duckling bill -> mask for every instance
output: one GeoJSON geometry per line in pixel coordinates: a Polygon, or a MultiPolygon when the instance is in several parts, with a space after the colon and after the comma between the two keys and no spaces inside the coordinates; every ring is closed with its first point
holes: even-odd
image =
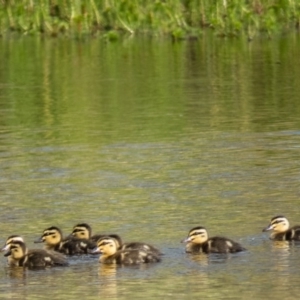
{"type": "Polygon", "coordinates": [[[287,218],[282,215],[279,215],[272,218],[269,225],[267,227],[263,229],[263,232],[269,231],[273,231],[272,232],[270,236],[270,239],[280,241],[290,241],[294,240],[296,241],[300,241],[300,225],[296,225],[290,228],[289,222],[287,218]]]}
{"type": "Polygon", "coordinates": [[[181,242],[186,243],[185,251],[188,253],[234,253],[243,251],[247,250],[243,246],[236,242],[228,238],[224,237],[213,237],[209,238],[207,231],[203,226],[198,226],[191,229],[188,234],[188,237],[181,242]]]}

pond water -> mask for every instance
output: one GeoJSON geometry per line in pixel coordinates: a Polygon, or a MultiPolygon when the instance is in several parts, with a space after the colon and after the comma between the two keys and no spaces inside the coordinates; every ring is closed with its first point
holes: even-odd
{"type": "Polygon", "coordinates": [[[125,241],[146,241],[161,249],[165,253],[161,263],[131,267],[101,266],[96,256],[70,257],[70,267],[38,271],[7,268],[5,256],[0,259],[0,293],[7,299],[64,299],[89,299],[191,299],[195,298],[220,299],[296,299],[300,293],[299,244],[273,243],[262,230],[276,214],[284,214],[292,224],[300,223],[299,201],[300,191],[300,62],[299,58],[300,38],[295,34],[272,39],[258,39],[250,43],[243,40],[228,40],[206,35],[199,40],[174,43],[168,40],[134,38],[108,44],[101,40],[74,41],[63,39],[17,38],[13,37],[0,39],[0,197],[1,243],[11,234],[22,234],[30,248],[40,246],[32,243],[48,226],[59,226],[67,236],[78,222],[88,222],[95,233],[112,232],[120,234],[125,241]],[[204,225],[211,236],[223,235],[241,243],[249,251],[234,255],[186,255],[181,241],[193,226],[204,225]]]}

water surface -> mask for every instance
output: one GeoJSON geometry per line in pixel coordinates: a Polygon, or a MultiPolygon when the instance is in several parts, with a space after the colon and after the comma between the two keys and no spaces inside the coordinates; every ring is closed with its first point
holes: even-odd
{"type": "Polygon", "coordinates": [[[296,299],[300,291],[298,285],[300,274],[297,262],[300,252],[299,244],[273,243],[261,231],[275,214],[285,214],[294,225],[300,218],[297,208],[299,202],[300,120],[300,62],[297,58],[300,41],[298,36],[279,37],[273,40],[257,40],[250,43],[242,40],[226,40],[204,35],[202,40],[173,43],[167,40],[131,39],[115,43],[106,43],[96,39],[82,42],[58,39],[12,38],[0,40],[0,172],[2,243],[11,234],[22,234],[30,248],[38,246],[32,243],[46,227],[57,225],[67,234],[77,222],[88,222],[96,232],[116,232],[126,241],[141,240],[154,244],[165,253],[162,263],[135,267],[112,267],[99,265],[96,257],[70,257],[70,267],[38,271],[7,268],[4,256],[0,261],[0,292],[8,299],[48,299],[50,290],[52,299],[100,299],[130,299],[140,297],[147,299],[190,299],[194,298],[221,299],[251,299],[255,298],[296,299]],[[226,256],[186,255],[181,241],[193,226],[204,225],[211,235],[225,235],[241,243],[249,250],[244,253],[226,256]]]}

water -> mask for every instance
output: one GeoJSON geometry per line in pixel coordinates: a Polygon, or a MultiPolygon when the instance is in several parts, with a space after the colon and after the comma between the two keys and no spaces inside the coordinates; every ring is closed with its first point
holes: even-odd
{"type": "Polygon", "coordinates": [[[107,232],[120,234],[125,241],[146,241],[160,248],[165,254],[161,263],[135,267],[115,267],[99,265],[97,257],[71,257],[69,268],[57,268],[38,271],[7,268],[4,256],[0,261],[0,293],[7,299],[49,299],[74,298],[97,299],[130,299],[140,297],[147,299],[190,299],[194,298],[221,299],[296,299],[300,289],[298,285],[300,274],[297,262],[300,252],[299,244],[272,243],[262,230],[274,215],[285,214],[293,225],[300,221],[298,209],[299,187],[300,104],[298,100],[300,89],[298,52],[300,40],[298,36],[289,35],[271,40],[257,40],[250,43],[242,40],[226,40],[204,35],[202,40],[175,43],[165,40],[131,39],[116,43],[106,43],[97,39],[81,42],[58,39],[12,38],[0,40],[0,129],[1,243],[11,234],[22,234],[30,248],[40,246],[32,243],[48,226],[57,225],[68,235],[76,223],[88,222],[96,233],[107,232]],[[241,243],[248,252],[225,256],[186,255],[181,241],[193,226],[205,225],[210,235],[224,235],[241,243]]]}

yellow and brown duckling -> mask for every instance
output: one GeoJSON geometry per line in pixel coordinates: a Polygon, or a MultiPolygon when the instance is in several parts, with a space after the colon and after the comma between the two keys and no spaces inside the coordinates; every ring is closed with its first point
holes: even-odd
{"type": "Polygon", "coordinates": [[[67,260],[66,260],[65,256],[60,253],[53,251],[49,251],[42,249],[34,249],[28,250],[25,243],[19,239],[8,239],[5,247],[1,250],[6,251],[5,256],[10,257],[9,266],[15,266],[33,268],[42,268],[50,266],[67,266],[68,264],[67,260]]]}
{"type": "MultiPolygon", "coordinates": [[[[6,250],[11,243],[17,241],[19,241],[24,242],[24,238],[19,235],[12,235],[7,238],[7,239],[4,246],[1,248],[1,252],[6,250]]],[[[4,255],[6,258],[7,256],[7,261],[9,266],[18,266],[18,262],[14,259],[13,259],[12,255],[8,253],[10,251],[7,251],[4,255]]]]}
{"type": "Polygon", "coordinates": [[[272,218],[270,223],[267,227],[263,229],[263,232],[272,230],[273,231],[270,236],[270,239],[280,241],[289,241],[296,240],[300,241],[300,225],[292,226],[294,227],[289,228],[289,222],[286,217],[282,216],[283,215],[279,215],[272,218]]]}
{"type": "Polygon", "coordinates": [[[101,254],[99,260],[100,263],[107,264],[120,264],[129,265],[145,263],[151,263],[161,261],[160,256],[155,253],[149,251],[145,251],[140,249],[132,249],[118,250],[119,245],[117,240],[112,237],[107,236],[99,239],[97,243],[97,246],[93,252],[101,254]]]}
{"type": "Polygon", "coordinates": [[[63,240],[63,235],[61,230],[55,226],[51,226],[43,231],[42,235],[39,239],[34,242],[39,243],[44,242],[46,250],[51,250],[63,253],[68,255],[81,254],[86,254],[90,252],[89,250],[94,249],[94,243],[86,239],[81,239],[73,238],[69,237],[63,240]]]}
{"type": "Polygon", "coordinates": [[[111,237],[115,239],[118,245],[118,247],[117,245],[118,250],[141,250],[155,253],[158,255],[162,255],[161,251],[159,250],[155,247],[147,243],[141,242],[135,242],[123,243],[123,242],[120,236],[116,234],[98,234],[92,235],[92,231],[91,226],[86,223],[81,223],[74,226],[71,235],[79,239],[85,239],[89,240],[94,243],[95,248],[97,246],[97,242],[100,238],[107,237],[111,237]]]}
{"type": "Polygon", "coordinates": [[[209,238],[207,231],[203,226],[199,226],[192,228],[189,232],[188,236],[185,240],[181,241],[187,244],[185,249],[187,253],[234,253],[247,250],[236,242],[230,239],[223,237],[213,237],[209,238]]]}

